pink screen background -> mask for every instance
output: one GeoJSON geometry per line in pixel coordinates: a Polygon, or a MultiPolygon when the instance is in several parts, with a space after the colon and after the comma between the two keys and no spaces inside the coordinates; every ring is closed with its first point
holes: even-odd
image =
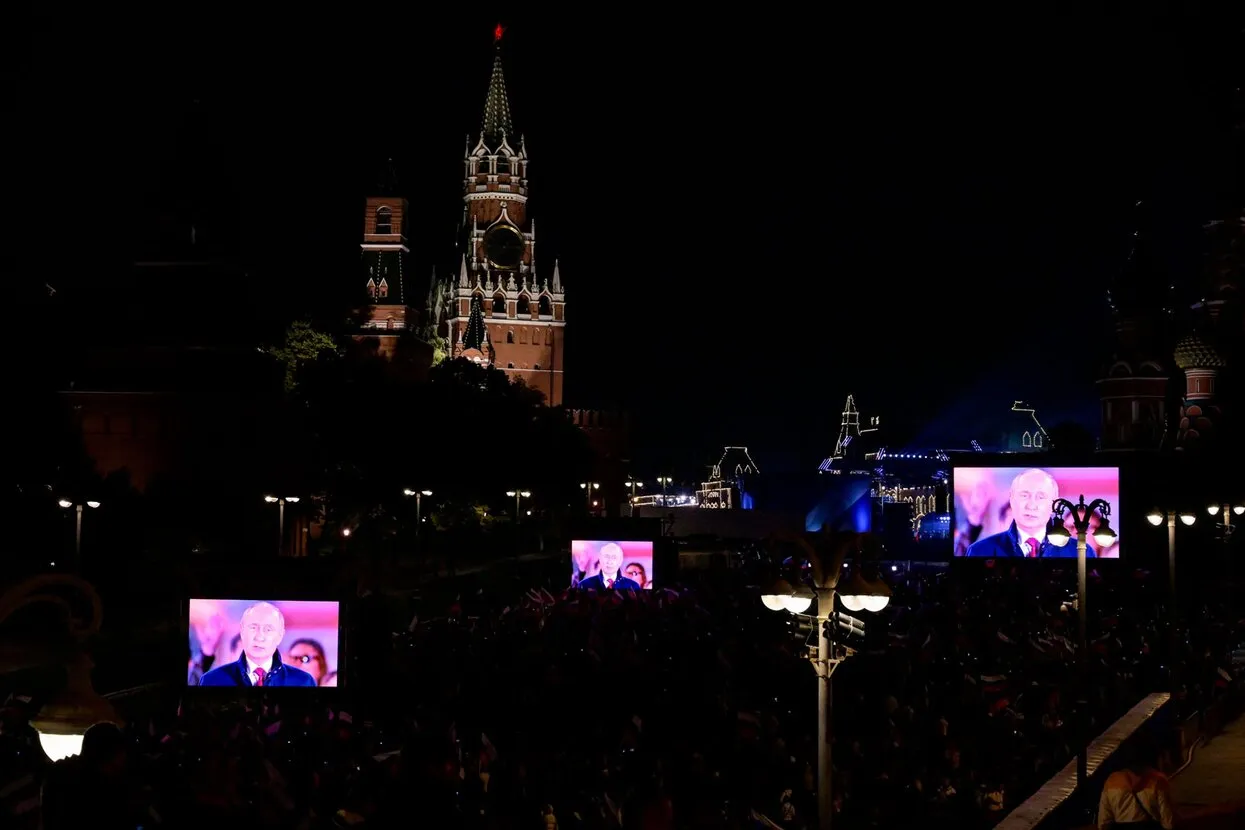
{"type": "MultiPolygon", "coordinates": [[[[574,540],[571,545],[572,569],[571,585],[574,586],[581,574],[586,578],[596,574],[600,571],[597,554],[601,546],[611,543],[612,540],[574,540]]],[[[653,543],[649,541],[612,541],[623,549],[622,569],[625,573],[627,565],[634,562],[638,563],[643,567],[647,582],[641,587],[649,591],[654,588],[653,556],[653,543]]]]}
{"type": "MultiPolygon", "coordinates": [[[[1074,503],[1083,495],[1087,504],[1096,499],[1103,499],[1111,505],[1110,525],[1118,534],[1121,526],[1119,507],[1119,469],[1111,467],[1018,467],[963,467],[953,469],[952,487],[954,495],[955,545],[954,556],[963,556],[971,540],[966,535],[970,525],[980,517],[982,529],[977,539],[1007,530],[1011,522],[1009,495],[1012,479],[1029,469],[1041,469],[1051,474],[1059,486],[1058,496],[1074,503]]],[[[1099,558],[1118,558],[1120,554],[1119,538],[1110,549],[1103,550],[1091,536],[1086,541],[1099,558]]],[[[1075,530],[1074,537],[1069,545],[1075,544],[1075,530]]]]}
{"type": "MultiPolygon", "coordinates": [[[[321,686],[330,673],[339,671],[339,642],[340,606],[338,602],[326,601],[290,601],[247,599],[189,599],[189,638],[190,654],[197,658],[202,637],[211,637],[219,625],[221,631],[213,667],[237,660],[241,655],[241,648],[231,648],[231,643],[239,631],[241,615],[248,607],[262,601],[269,602],[280,610],[285,619],[286,631],[279,647],[283,662],[289,662],[290,647],[295,641],[305,638],[317,641],[324,648],[326,664],[321,680],[321,686]]],[[[293,662],[298,669],[309,670],[309,666],[293,662]]]]}

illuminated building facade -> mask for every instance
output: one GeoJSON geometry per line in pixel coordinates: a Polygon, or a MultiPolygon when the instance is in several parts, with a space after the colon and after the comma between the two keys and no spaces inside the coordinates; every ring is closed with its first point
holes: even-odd
{"type": "Polygon", "coordinates": [[[748,484],[760,475],[760,470],[750,455],[747,447],[727,446],[716,464],[711,467],[709,479],[703,482],[696,493],[696,506],[709,509],[742,509],[749,510],[754,508],[754,501],[748,484]]]}
{"type": "Polygon", "coordinates": [[[442,310],[450,354],[499,368],[511,378],[542,392],[548,405],[559,406],[563,401],[564,332],[566,317],[565,294],[557,261],[546,277],[537,271],[535,223],[528,210],[528,155],[524,139],[513,127],[501,56],[502,27],[494,32],[495,53],[480,132],[474,143],[469,139],[463,159],[462,252],[455,281],[440,290],[445,300],[442,310]]]}

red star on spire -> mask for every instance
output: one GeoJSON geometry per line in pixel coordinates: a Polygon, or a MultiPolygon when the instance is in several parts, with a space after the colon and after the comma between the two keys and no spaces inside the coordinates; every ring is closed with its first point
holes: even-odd
{"type": "Polygon", "coordinates": [[[503,26],[499,22],[495,27],[493,32],[494,36],[494,42],[497,43],[501,40],[505,30],[503,26]]]}

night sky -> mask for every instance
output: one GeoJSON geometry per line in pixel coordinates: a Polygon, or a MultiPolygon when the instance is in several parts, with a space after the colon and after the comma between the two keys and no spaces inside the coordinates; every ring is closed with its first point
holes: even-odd
{"type": "Polygon", "coordinates": [[[501,19],[506,76],[516,127],[527,136],[541,271],[559,257],[568,294],[568,403],[625,406],[635,412],[651,467],[703,462],[722,443],[748,444],[762,456],[813,465],[832,448],[842,402],[849,391],[902,442],[975,396],[981,408],[1029,398],[1047,421],[1095,417],[1092,382],[1104,358],[1106,282],[1128,254],[1132,202],[1151,198],[1165,220],[1161,247],[1176,272],[1195,272],[1197,225],[1214,214],[1227,171],[1226,106],[1233,27],[1212,20],[1038,16],[910,16],[888,7],[873,12],[674,19],[593,13],[439,12],[435,20],[383,6],[385,18],[159,19],[40,20],[17,54],[15,139],[27,270],[72,297],[122,280],[162,205],[192,189],[215,245],[248,264],[244,285],[168,287],[170,301],[210,292],[278,302],[295,314],[335,304],[357,275],[362,200],[391,156],[415,214],[411,237],[418,300],[433,267],[453,268],[465,134],[478,132],[492,58],[491,28],[501,19]]]}

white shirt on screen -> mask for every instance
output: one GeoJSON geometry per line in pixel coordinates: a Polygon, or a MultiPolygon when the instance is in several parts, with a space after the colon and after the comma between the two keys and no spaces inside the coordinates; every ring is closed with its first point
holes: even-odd
{"type": "Polygon", "coordinates": [[[1025,545],[1028,539],[1032,538],[1036,539],[1040,547],[1045,540],[1046,532],[1045,526],[1036,532],[1028,533],[1017,525],[1017,532],[1021,542],[1022,546],[1025,545]]]}
{"type": "Polygon", "coordinates": [[[256,673],[256,668],[263,668],[266,677],[270,674],[273,661],[272,657],[263,665],[255,664],[247,655],[246,663],[250,680],[252,685],[256,685],[258,681],[258,677],[256,673]]]}

